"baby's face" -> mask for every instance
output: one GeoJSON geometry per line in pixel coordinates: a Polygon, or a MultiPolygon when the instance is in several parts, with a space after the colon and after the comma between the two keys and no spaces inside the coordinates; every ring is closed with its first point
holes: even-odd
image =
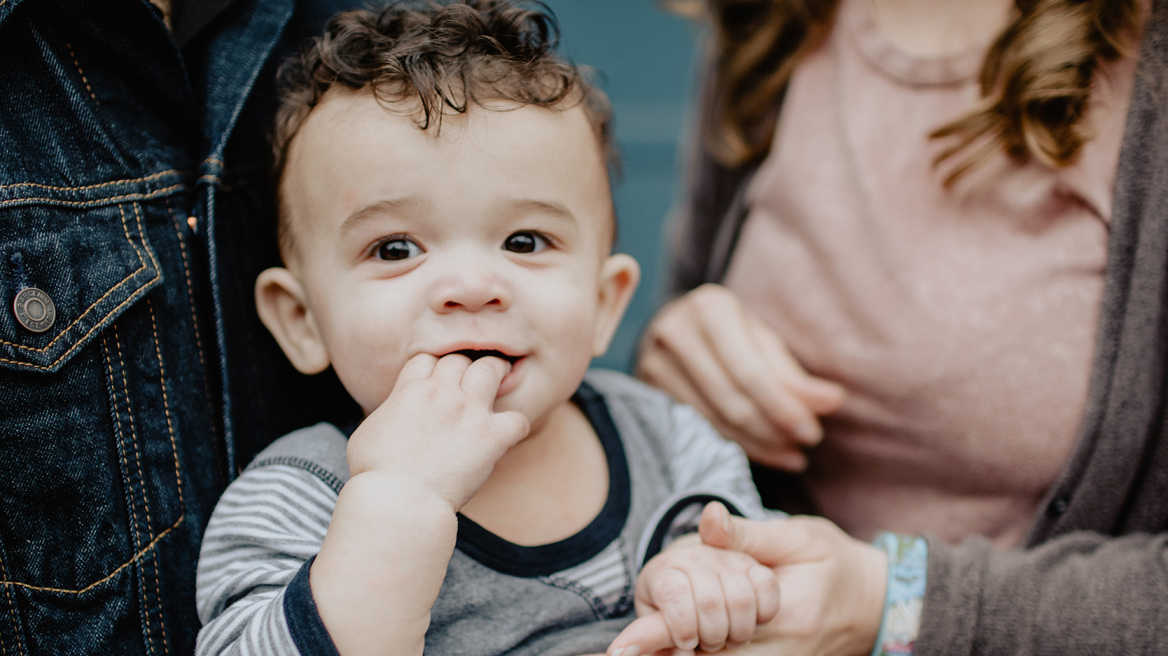
{"type": "Polygon", "coordinates": [[[636,264],[627,255],[608,256],[613,223],[608,180],[599,145],[581,108],[558,111],[529,106],[499,112],[473,107],[466,116],[445,117],[440,135],[417,129],[409,115],[389,112],[369,94],[331,94],[312,112],[292,144],[281,189],[293,242],[288,268],[304,288],[306,310],[341,381],[368,415],[388,396],[403,364],[418,352],[441,356],[458,351],[494,353],[514,362],[497,395],[495,410],[521,410],[535,426],[556,406],[572,395],[593,356],[604,352],[637,280],[636,264]]]}

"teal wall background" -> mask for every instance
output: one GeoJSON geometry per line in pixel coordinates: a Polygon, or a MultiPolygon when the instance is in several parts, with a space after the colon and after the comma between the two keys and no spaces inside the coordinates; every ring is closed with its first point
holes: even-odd
{"type": "Polygon", "coordinates": [[[544,0],[560,20],[562,53],[575,63],[591,66],[600,73],[600,85],[613,101],[616,137],[622,158],[623,175],[613,188],[619,224],[618,250],[633,255],[641,264],[643,280],[609,351],[595,365],[628,371],[638,335],[662,297],[665,247],[662,225],[677,197],[683,164],[679,155],[678,139],[689,129],[697,43],[700,31],[692,22],[664,10],[653,0],[544,0]]]}

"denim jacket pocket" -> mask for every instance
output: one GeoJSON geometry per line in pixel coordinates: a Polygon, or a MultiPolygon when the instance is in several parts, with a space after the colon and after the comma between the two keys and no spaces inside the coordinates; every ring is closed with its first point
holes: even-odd
{"type": "MultiPolygon", "coordinates": [[[[187,383],[186,377],[163,362],[163,338],[177,327],[168,324],[159,253],[150,243],[148,227],[171,225],[164,197],[184,187],[179,173],[68,188],[29,183],[0,185],[0,374],[6,398],[0,400],[0,430],[5,450],[0,469],[0,613],[6,605],[24,608],[25,621],[35,624],[76,616],[76,622],[86,622],[98,609],[139,597],[147,624],[157,624],[160,605],[156,544],[183,521],[182,479],[177,448],[176,385],[187,383]],[[31,289],[39,290],[33,318],[17,316],[17,297],[31,289]],[[54,310],[51,323],[44,312],[50,300],[54,310]]],[[[168,231],[157,230],[149,234],[158,239],[168,231]]]]}
{"type": "Polygon", "coordinates": [[[127,182],[89,188],[58,189],[34,184],[0,186],[0,269],[4,274],[0,281],[0,366],[27,371],[55,372],[107,325],[162,280],[156,256],[148,243],[137,200],[150,195],[150,189],[127,190],[127,182]],[[29,289],[39,290],[37,297],[29,297],[29,289]],[[33,312],[29,317],[29,298],[33,312]]]}

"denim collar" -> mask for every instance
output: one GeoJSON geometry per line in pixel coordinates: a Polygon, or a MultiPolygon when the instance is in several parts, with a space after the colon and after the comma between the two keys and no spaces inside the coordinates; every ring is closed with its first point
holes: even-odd
{"type": "Polygon", "coordinates": [[[0,0],[0,26],[1,28],[8,18],[23,1],[24,0],[0,0]]]}

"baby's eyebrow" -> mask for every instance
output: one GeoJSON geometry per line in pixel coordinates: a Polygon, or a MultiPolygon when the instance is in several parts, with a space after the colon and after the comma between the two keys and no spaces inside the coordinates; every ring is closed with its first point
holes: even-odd
{"type": "Polygon", "coordinates": [[[423,199],[416,197],[403,197],[401,198],[385,199],[371,203],[351,213],[345,218],[340,227],[341,233],[346,233],[353,230],[362,223],[379,215],[400,213],[404,210],[416,209],[426,204],[423,199]]]}
{"type": "Polygon", "coordinates": [[[513,199],[506,204],[508,210],[518,213],[530,213],[539,214],[571,223],[576,223],[576,217],[566,206],[556,201],[530,198],[513,199]]]}
{"type": "MultiPolygon", "coordinates": [[[[415,213],[426,208],[428,204],[424,198],[413,196],[379,200],[354,211],[345,218],[340,227],[340,232],[344,234],[354,230],[363,223],[380,216],[395,214],[415,213]]],[[[562,221],[569,224],[577,224],[577,218],[565,205],[557,201],[533,198],[516,198],[506,200],[498,206],[508,215],[526,215],[535,214],[562,221]]]]}

